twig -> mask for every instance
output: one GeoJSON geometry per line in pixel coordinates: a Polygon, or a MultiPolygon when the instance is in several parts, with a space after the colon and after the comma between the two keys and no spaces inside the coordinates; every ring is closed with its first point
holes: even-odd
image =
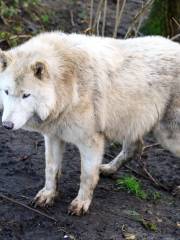
{"type": "Polygon", "coordinates": [[[115,32],[117,28],[117,21],[120,9],[120,0],[117,0],[116,7],[116,12],[115,21],[115,25],[113,34],[113,38],[115,36],[115,32]]]}
{"type": "Polygon", "coordinates": [[[144,146],[143,151],[150,148],[161,145],[159,143],[155,143],[153,144],[149,144],[151,145],[144,146]]]}
{"type": "Polygon", "coordinates": [[[149,173],[145,165],[142,165],[142,168],[144,172],[155,185],[159,186],[159,184],[155,178],[150,174],[150,171],[149,173]]]}
{"type": "Polygon", "coordinates": [[[148,178],[152,181],[155,186],[160,187],[167,191],[169,191],[169,189],[162,184],[157,181],[151,174],[147,169],[146,163],[145,160],[143,161],[141,156],[138,157],[138,161],[140,166],[141,166],[143,171],[148,178]]]}
{"type": "Polygon", "coordinates": [[[95,19],[92,27],[92,31],[94,31],[95,28],[99,18],[99,13],[100,15],[102,5],[104,0],[100,0],[100,1],[97,8],[95,19]]]}
{"type": "Polygon", "coordinates": [[[142,155],[139,155],[138,158],[139,165],[141,166],[143,171],[150,179],[154,184],[158,186],[159,184],[148,171],[146,166],[147,164],[144,159],[144,162],[142,159],[142,155]]]}
{"type": "Polygon", "coordinates": [[[9,25],[7,20],[1,15],[0,17],[3,22],[5,25],[9,25]]]}
{"type": "Polygon", "coordinates": [[[103,17],[102,30],[102,36],[104,36],[106,23],[107,7],[107,0],[104,0],[104,4],[103,17]]]}
{"type": "MultiPolygon", "coordinates": [[[[126,165],[125,164],[125,168],[126,168],[131,171],[135,173],[137,175],[144,178],[145,179],[150,180],[152,179],[148,178],[150,177],[144,174],[139,172],[140,171],[135,170],[135,168],[131,168],[130,166],[126,165]]],[[[164,190],[169,192],[171,190],[169,188],[158,182],[158,186],[153,180],[152,183],[155,187],[158,187],[164,190]]]]}
{"type": "Polygon", "coordinates": [[[96,31],[97,36],[99,36],[99,25],[101,17],[101,12],[100,10],[97,22],[96,31]]]}
{"type": "Polygon", "coordinates": [[[22,34],[20,35],[14,35],[9,38],[11,40],[19,38],[28,38],[32,37],[32,35],[22,34]]]}
{"type": "Polygon", "coordinates": [[[89,28],[90,29],[92,29],[93,17],[93,12],[94,4],[94,0],[91,0],[90,14],[89,28]]]}
{"type": "Polygon", "coordinates": [[[16,200],[6,196],[7,195],[5,195],[1,193],[0,194],[0,198],[4,199],[8,201],[23,207],[32,211],[38,214],[47,218],[56,222],[58,221],[53,217],[52,217],[47,214],[42,212],[27,205],[16,200]]]}
{"type": "Polygon", "coordinates": [[[131,171],[137,175],[138,175],[146,179],[148,178],[143,174],[139,172],[136,170],[134,169],[136,168],[131,168],[130,166],[126,165],[125,164],[125,168],[126,168],[131,171]]]}
{"type": "Polygon", "coordinates": [[[134,36],[137,37],[139,32],[139,30],[141,27],[143,21],[143,17],[141,15],[137,28],[136,27],[135,32],[134,36]]]}
{"type": "Polygon", "coordinates": [[[172,19],[176,24],[180,29],[180,24],[173,16],[172,19]]]}
{"type": "Polygon", "coordinates": [[[172,41],[176,40],[176,39],[180,38],[180,33],[176,35],[171,38],[172,41]]]}
{"type": "MultiPolygon", "coordinates": [[[[111,158],[115,158],[116,157],[111,154],[107,152],[107,153],[104,154],[111,158]]],[[[108,160],[109,160],[109,159],[108,158],[108,160]]]]}
{"type": "Polygon", "coordinates": [[[23,161],[28,160],[32,157],[34,153],[33,153],[29,155],[26,155],[18,157],[18,161],[23,161]]]}
{"type": "Polygon", "coordinates": [[[74,19],[73,11],[71,9],[70,12],[71,23],[73,27],[75,26],[74,19]]]}
{"type": "Polygon", "coordinates": [[[19,37],[17,38],[31,38],[33,36],[31,35],[26,34],[22,34],[17,36],[19,37]]]}
{"type": "Polygon", "coordinates": [[[133,20],[129,28],[128,29],[128,30],[125,36],[125,39],[128,38],[135,26],[139,20],[140,19],[141,19],[143,15],[144,15],[146,11],[151,5],[152,3],[153,5],[154,0],[149,0],[141,9],[136,15],[133,20]]]}
{"type": "Polygon", "coordinates": [[[126,0],[123,0],[121,8],[120,7],[120,0],[117,0],[116,14],[116,18],[114,31],[113,36],[115,39],[117,36],[118,28],[120,24],[123,12],[124,12],[124,9],[126,4],[126,0]]]}

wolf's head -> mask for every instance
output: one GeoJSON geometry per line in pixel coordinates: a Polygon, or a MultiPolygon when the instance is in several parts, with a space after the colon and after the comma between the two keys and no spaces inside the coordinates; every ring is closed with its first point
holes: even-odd
{"type": "Polygon", "coordinates": [[[58,67],[59,63],[57,59],[57,55],[50,45],[43,43],[43,39],[32,39],[26,43],[8,51],[0,51],[0,92],[3,104],[3,113],[2,118],[3,126],[8,129],[13,129],[15,130],[24,127],[31,118],[36,115],[43,121],[47,119],[50,114],[54,109],[57,102],[56,96],[57,88],[54,81],[58,74],[59,69],[58,67]]]}
{"type": "Polygon", "coordinates": [[[78,99],[77,87],[75,79],[75,70],[76,62],[73,58],[73,54],[69,52],[69,48],[64,43],[64,41],[60,41],[60,35],[56,33],[44,33],[46,34],[41,34],[21,45],[8,51],[0,51],[0,92],[3,104],[3,113],[2,120],[4,128],[13,129],[18,129],[26,126],[29,120],[33,119],[34,116],[38,116],[41,121],[45,121],[50,115],[57,116],[66,109],[69,104],[76,103],[78,99]]]}
{"type": "Polygon", "coordinates": [[[13,129],[18,129],[24,126],[29,119],[33,117],[36,113],[43,122],[46,119],[52,110],[54,106],[55,102],[55,91],[51,81],[49,81],[48,63],[45,62],[44,59],[39,59],[34,52],[33,56],[19,51],[12,52],[0,52],[0,82],[1,96],[3,104],[3,113],[2,120],[4,128],[13,129]]]}

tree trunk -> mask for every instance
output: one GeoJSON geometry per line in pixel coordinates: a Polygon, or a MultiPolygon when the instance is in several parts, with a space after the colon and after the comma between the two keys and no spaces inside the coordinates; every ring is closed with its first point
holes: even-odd
{"type": "Polygon", "coordinates": [[[146,35],[162,35],[167,37],[171,37],[175,35],[180,32],[180,0],[155,0],[148,18],[141,29],[141,32],[145,34],[146,35]]]}

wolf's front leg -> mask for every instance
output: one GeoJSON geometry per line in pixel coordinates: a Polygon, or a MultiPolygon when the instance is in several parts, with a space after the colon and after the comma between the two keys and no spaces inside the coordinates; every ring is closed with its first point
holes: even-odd
{"type": "Polygon", "coordinates": [[[99,178],[99,167],[102,161],[103,154],[104,150],[104,139],[102,136],[98,135],[92,139],[90,143],[79,144],[79,148],[81,156],[81,177],[80,188],[77,196],[71,203],[69,209],[69,213],[73,215],[80,215],[86,213],[90,205],[92,199],[93,193],[99,178]]]}
{"type": "Polygon", "coordinates": [[[45,158],[46,162],[45,175],[45,185],[37,194],[34,199],[34,201],[35,205],[44,206],[48,205],[52,205],[56,196],[57,196],[58,190],[58,180],[61,174],[62,165],[62,161],[64,149],[64,142],[61,141],[58,137],[54,136],[45,136],[45,158]]]}

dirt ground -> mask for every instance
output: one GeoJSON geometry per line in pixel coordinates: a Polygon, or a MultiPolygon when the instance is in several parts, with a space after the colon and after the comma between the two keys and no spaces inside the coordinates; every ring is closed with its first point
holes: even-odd
{"type": "MultiPolygon", "coordinates": [[[[130,168],[124,167],[115,175],[110,178],[102,177],[96,189],[90,211],[87,215],[80,217],[71,216],[67,215],[67,207],[76,195],[79,187],[80,167],[80,161],[79,154],[76,148],[71,145],[67,145],[64,158],[63,173],[60,183],[60,195],[53,207],[48,209],[37,209],[56,219],[56,221],[50,219],[16,204],[0,198],[0,240],[55,240],[66,239],[89,240],[118,240],[125,239],[122,233],[132,233],[139,240],[176,240],[180,239],[180,202],[179,198],[172,195],[171,191],[178,185],[180,185],[180,162],[167,151],[158,146],[153,146],[146,150],[142,156],[142,160],[147,161],[147,168],[154,178],[169,189],[166,191],[153,187],[152,181],[141,176],[142,170],[135,160],[128,164],[130,168]],[[116,183],[116,179],[127,174],[136,176],[141,182],[144,190],[161,193],[159,199],[142,200],[122,189],[118,189],[116,183]],[[134,216],[135,213],[142,217],[143,219],[156,225],[157,229],[154,232],[144,225],[142,221],[138,219],[134,216]],[[129,168],[137,171],[140,174],[134,174],[129,168]]],[[[11,132],[0,127],[0,192],[9,197],[27,205],[44,183],[44,144],[43,139],[39,134],[22,131],[11,132]]],[[[84,17],[85,13],[89,11],[87,1],[75,1],[73,9],[73,16],[75,25],[72,26],[72,19],[70,19],[69,1],[61,1],[61,7],[58,0],[54,1],[44,1],[56,10],[53,17],[53,21],[49,24],[48,28],[60,28],[68,32],[85,30],[87,24],[84,17]]],[[[136,13],[140,6],[140,0],[129,0],[123,18],[122,27],[117,36],[123,36],[132,18],[136,13]]],[[[103,161],[110,161],[120,150],[120,146],[108,144],[105,156],[103,161]]],[[[110,18],[107,29],[107,35],[110,35],[112,31],[112,21],[113,17],[111,13],[114,2],[109,10],[110,14],[110,18]]],[[[146,144],[151,144],[155,143],[154,139],[149,135],[146,140],[146,144]]]]}

